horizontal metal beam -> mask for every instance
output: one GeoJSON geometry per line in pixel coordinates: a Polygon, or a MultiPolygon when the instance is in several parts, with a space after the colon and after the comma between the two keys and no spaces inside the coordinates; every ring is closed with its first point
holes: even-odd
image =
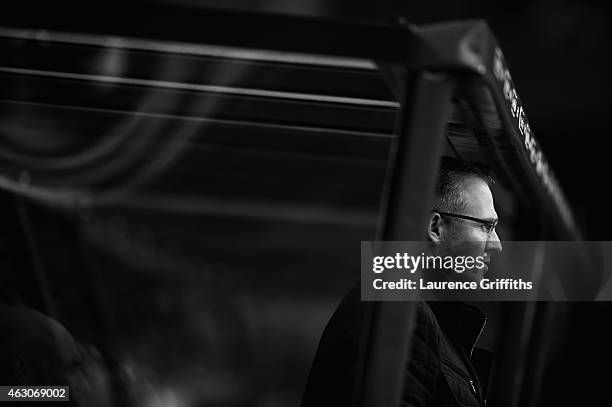
{"type": "Polygon", "coordinates": [[[0,37],[8,39],[21,40],[46,41],[61,44],[82,45],[84,46],[143,51],[159,53],[250,61],[256,62],[283,63],[295,65],[320,66],[330,68],[345,68],[372,71],[377,69],[376,65],[372,60],[359,58],[341,57],[330,55],[317,55],[266,50],[255,50],[247,48],[190,43],[185,43],[165,41],[154,41],[149,39],[137,38],[113,37],[84,33],[62,32],[37,29],[0,27],[0,37]]]}
{"type": "Polygon", "coordinates": [[[103,75],[66,73],[32,69],[16,68],[0,66],[0,73],[27,75],[57,79],[80,80],[110,84],[142,86],[200,92],[206,92],[251,97],[263,97],[275,99],[281,99],[350,105],[354,105],[371,107],[398,108],[398,102],[361,98],[327,95],[259,89],[177,82],[171,81],[131,78],[103,75]]]}
{"type": "Polygon", "coordinates": [[[352,23],[286,15],[192,8],[176,5],[122,2],[121,4],[102,2],[82,4],[67,4],[59,2],[22,1],[18,7],[4,10],[0,17],[0,27],[16,29],[33,29],[95,34],[133,38],[144,38],[157,41],[167,41],[283,51],[402,62],[405,58],[409,47],[410,30],[405,27],[394,27],[352,23]]]}

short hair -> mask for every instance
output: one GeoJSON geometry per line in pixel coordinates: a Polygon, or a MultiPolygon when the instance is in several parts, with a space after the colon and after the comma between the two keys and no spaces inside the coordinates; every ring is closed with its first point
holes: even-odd
{"type": "Polygon", "coordinates": [[[464,179],[473,176],[479,177],[489,185],[492,185],[495,181],[487,170],[483,168],[448,156],[442,157],[437,178],[433,209],[436,210],[459,213],[465,209],[467,205],[464,196],[461,183],[464,179]]]}

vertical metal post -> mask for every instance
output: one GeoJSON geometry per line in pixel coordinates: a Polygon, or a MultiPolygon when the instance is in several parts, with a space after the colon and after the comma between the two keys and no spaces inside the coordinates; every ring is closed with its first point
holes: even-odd
{"type": "MultiPolygon", "coordinates": [[[[378,235],[378,240],[424,240],[427,216],[430,210],[446,125],[451,114],[454,83],[447,74],[418,71],[407,75],[406,95],[403,101],[399,132],[390,157],[390,164],[384,192],[378,235]]],[[[410,302],[373,302],[367,304],[369,320],[369,338],[365,352],[358,405],[366,407],[399,405],[403,387],[403,376],[408,358],[415,304],[410,302]]]]}

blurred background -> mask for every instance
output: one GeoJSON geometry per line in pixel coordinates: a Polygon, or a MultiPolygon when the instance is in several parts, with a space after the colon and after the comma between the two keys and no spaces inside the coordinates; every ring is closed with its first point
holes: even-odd
{"type": "MultiPolygon", "coordinates": [[[[126,21],[118,2],[75,7],[76,15],[63,15],[73,5],[24,2],[29,12],[16,14],[36,20],[52,9],[58,19],[82,20],[83,32],[72,33],[11,28],[10,14],[0,18],[0,173],[2,215],[0,297],[2,304],[36,309],[62,324],[83,349],[81,362],[95,360],[98,369],[83,367],[93,384],[92,369],[111,390],[110,405],[141,406],[297,406],[322,329],[339,301],[358,277],[359,241],[374,239],[388,153],[399,104],[372,64],[349,59],[350,70],[332,59],[287,61],[274,52],[256,57],[205,46],[170,43],[143,38],[96,36],[86,30],[97,9],[111,10],[113,17],[102,24],[130,24],[136,37],[146,21],[126,21]]],[[[504,53],[533,130],[559,180],[587,240],[609,240],[612,220],[604,213],[608,175],[607,141],[612,125],[609,113],[612,65],[606,55],[610,39],[610,13],[602,1],[516,1],[510,2],[246,0],[242,1],[177,0],[131,2],[142,9],[158,4],[190,10],[215,9],[286,14],[374,24],[395,24],[399,19],[416,24],[469,19],[486,19],[504,53]]],[[[612,338],[604,325],[612,310],[608,303],[566,304],[551,344],[541,391],[542,404],[578,404],[605,394],[605,377],[590,372],[594,360],[611,360],[606,345],[612,338]]],[[[525,216],[501,187],[498,204],[507,215],[505,239],[512,237],[512,217],[525,216]]],[[[161,34],[181,27],[153,27],[161,34]]]]}

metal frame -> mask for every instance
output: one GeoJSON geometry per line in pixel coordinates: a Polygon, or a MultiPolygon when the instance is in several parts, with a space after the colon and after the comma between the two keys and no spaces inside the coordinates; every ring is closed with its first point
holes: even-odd
{"type": "MultiPolygon", "coordinates": [[[[114,5],[64,9],[54,4],[40,8],[33,14],[31,10],[2,12],[0,25],[12,30],[38,30],[43,38],[47,29],[66,33],[77,32],[116,37],[146,38],[150,40],[254,49],[288,63],[316,61],[313,65],[331,63],[352,66],[364,63],[353,58],[399,65],[407,70],[401,81],[407,91],[403,102],[401,124],[392,158],[381,216],[379,236],[382,240],[418,240],[430,206],[432,189],[455,86],[466,86],[483,129],[504,139],[521,171],[513,173],[514,187],[536,199],[539,207],[557,227],[557,236],[567,239],[578,239],[580,235],[566,201],[535,140],[500,50],[488,27],[482,22],[430,26],[421,29],[407,26],[377,26],[298,17],[213,10],[197,10],[161,5],[134,6],[114,5]],[[314,59],[304,59],[303,53],[320,55],[314,59]],[[330,54],[348,59],[329,59],[330,54]]],[[[401,396],[401,373],[407,357],[414,306],[409,303],[371,303],[368,314],[371,318],[362,368],[363,376],[358,378],[354,400],[361,406],[397,405],[401,396]]],[[[508,173],[509,167],[493,144],[496,169],[508,173]]]]}
{"type": "MultiPolygon", "coordinates": [[[[407,75],[406,82],[407,95],[404,100],[398,136],[392,150],[379,223],[379,240],[387,241],[400,240],[423,240],[422,234],[433,198],[433,189],[443,145],[445,126],[451,114],[452,96],[455,82],[446,74],[423,71],[407,75]]],[[[368,345],[362,358],[366,363],[362,386],[356,386],[362,396],[356,398],[361,406],[373,406],[398,405],[401,395],[405,362],[409,356],[409,348],[405,345],[410,343],[416,304],[411,302],[372,302],[366,304],[366,313],[372,320],[366,323],[371,326],[368,345]]]]}
{"type": "MultiPolygon", "coordinates": [[[[273,55],[276,61],[309,63],[304,54],[318,54],[312,61],[337,66],[371,66],[371,62],[397,64],[411,70],[445,71],[461,83],[469,83],[468,93],[474,100],[474,106],[482,111],[480,117],[483,128],[491,134],[502,132],[501,138],[515,150],[516,164],[522,169],[519,174],[514,168],[514,185],[522,194],[536,197],[541,211],[554,218],[558,237],[572,240],[580,238],[580,233],[573,219],[570,208],[534,137],[502,54],[492,33],[484,22],[477,21],[417,27],[404,25],[390,26],[359,24],[294,16],[187,8],[155,4],[90,6],[86,10],[74,5],[69,6],[37,4],[33,14],[27,1],[23,9],[10,9],[0,17],[0,36],[25,30],[35,31],[43,40],[50,29],[63,33],[78,32],[105,36],[111,45],[119,37],[134,38],[124,46],[144,46],[148,43],[142,38],[168,43],[209,44],[198,52],[212,52],[210,46],[241,47],[256,51],[249,54],[252,58],[259,52],[264,59],[273,55]]],[[[508,173],[508,166],[498,162],[497,169],[508,173]]]]}

